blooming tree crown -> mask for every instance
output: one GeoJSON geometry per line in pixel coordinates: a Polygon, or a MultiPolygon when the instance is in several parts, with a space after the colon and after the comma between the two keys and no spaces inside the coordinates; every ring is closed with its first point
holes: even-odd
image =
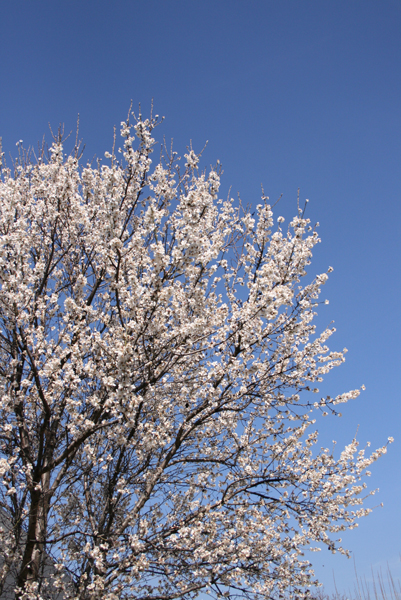
{"type": "Polygon", "coordinates": [[[13,172],[4,167],[0,184],[0,478],[0,505],[4,518],[0,530],[0,568],[1,586],[13,572],[19,597],[45,598],[48,585],[64,598],[138,598],[149,600],[244,594],[253,599],[291,591],[299,596],[314,576],[303,549],[323,546],[345,553],[337,532],[356,526],[356,518],[370,511],[361,506],[362,474],[386,447],[367,457],[354,440],[336,459],[331,449],[316,450],[313,410],[336,413],[336,404],[358,396],[359,390],[315,401],[316,384],[331,369],[344,361],[343,352],[331,352],[326,344],[334,329],[317,334],[313,322],[326,272],[303,284],[318,235],[300,207],[286,229],[280,216],[276,222],[266,196],[252,213],[233,201],[219,199],[219,168],[199,171],[199,156],[189,149],[181,172],[177,155],[165,152],[156,167],[152,162],[154,118],[122,122],[120,152],[106,153],[107,164],[81,166],[78,149],[66,157],[60,137],[53,142],[48,160],[42,155],[34,165],[22,154],[13,172]],[[51,557],[52,575],[45,578],[40,567],[51,557]]]}

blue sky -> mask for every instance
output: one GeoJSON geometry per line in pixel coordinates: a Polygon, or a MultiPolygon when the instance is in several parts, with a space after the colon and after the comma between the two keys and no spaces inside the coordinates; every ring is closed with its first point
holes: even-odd
{"type": "MultiPolygon", "coordinates": [[[[332,339],[332,349],[348,348],[347,362],[327,379],[321,391],[332,395],[365,384],[367,389],[361,397],[343,409],[343,419],[326,419],[320,425],[324,446],[336,438],[343,445],[352,439],[359,424],[358,439],[378,447],[392,435],[396,441],[372,471],[371,487],[381,489],[369,505],[385,503],[343,539],[353,553],[359,575],[369,578],[371,566],[384,569],[387,563],[401,580],[400,466],[401,462],[400,356],[401,88],[401,3],[397,0],[197,0],[78,0],[15,0],[2,3],[0,30],[0,133],[6,153],[16,154],[15,143],[22,138],[25,146],[33,145],[62,121],[67,131],[74,130],[79,112],[81,136],[86,144],[85,157],[100,156],[112,145],[113,126],[125,118],[132,98],[135,109],[140,102],[146,116],[153,97],[155,112],[166,117],[157,135],[174,139],[175,149],[182,155],[191,139],[196,152],[209,142],[201,160],[205,166],[220,159],[224,169],[222,195],[240,193],[245,204],[259,202],[261,182],[272,201],[284,194],[276,210],[285,216],[294,214],[298,187],[301,199],[309,198],[308,213],[313,222],[319,221],[322,240],[311,268],[311,275],[335,267],[324,292],[331,304],[322,308],[319,323],[323,328],[334,319],[337,332],[332,339]]],[[[333,590],[333,571],[339,592],[353,587],[354,562],[326,553],[313,556],[317,574],[329,592],[333,590]]]]}

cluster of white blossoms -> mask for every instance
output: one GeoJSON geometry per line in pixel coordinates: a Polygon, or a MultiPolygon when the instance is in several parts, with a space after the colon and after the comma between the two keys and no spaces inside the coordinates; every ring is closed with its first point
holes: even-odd
{"type": "Polygon", "coordinates": [[[333,329],[317,334],[313,322],[326,272],[303,284],[318,235],[301,208],[285,230],[281,217],[275,222],[266,196],[251,214],[235,201],[219,199],[219,166],[205,173],[198,170],[199,157],[190,149],[182,172],[177,155],[165,153],[157,166],[152,166],[153,132],[158,118],[122,122],[120,152],[106,153],[106,164],[80,166],[79,149],[66,156],[61,139],[56,137],[49,154],[32,163],[22,150],[12,172],[3,165],[0,195],[0,593],[11,580],[20,599],[47,598],[55,589],[59,598],[165,600],[206,596],[270,598],[283,594],[301,597],[313,580],[313,571],[303,555],[304,549],[324,547],[344,553],[338,533],[356,525],[356,518],[370,511],[361,506],[364,470],[387,449],[383,447],[368,457],[355,440],[336,458],[333,451],[318,448],[312,412],[336,412],[335,404],[357,397],[359,390],[314,402],[313,390],[327,372],[344,361],[343,352],[330,352],[327,343],[333,329]]]}

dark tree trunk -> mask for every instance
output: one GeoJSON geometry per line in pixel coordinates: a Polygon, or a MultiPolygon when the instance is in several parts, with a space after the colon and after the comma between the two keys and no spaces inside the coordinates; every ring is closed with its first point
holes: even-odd
{"type": "MultiPolygon", "coordinates": [[[[31,493],[31,503],[29,517],[29,521],[26,544],[21,566],[17,581],[17,586],[23,591],[25,587],[36,582],[40,585],[40,569],[44,555],[47,529],[47,520],[49,509],[50,496],[49,489],[50,475],[48,471],[41,478],[39,490],[33,490],[31,493]]],[[[18,593],[15,598],[19,598],[22,594],[18,593]]]]}

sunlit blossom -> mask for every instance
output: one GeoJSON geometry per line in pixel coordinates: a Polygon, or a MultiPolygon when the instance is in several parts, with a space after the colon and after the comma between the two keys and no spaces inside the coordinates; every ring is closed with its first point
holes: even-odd
{"type": "Polygon", "coordinates": [[[313,322],[327,273],[307,276],[314,246],[321,240],[301,207],[286,228],[282,216],[275,221],[266,195],[252,214],[234,200],[219,198],[220,164],[208,172],[199,168],[200,158],[191,147],[180,167],[175,151],[158,158],[153,133],[157,118],[130,117],[121,123],[122,146],[104,154],[107,164],[81,166],[78,151],[67,157],[59,137],[35,165],[15,163],[15,171],[3,167],[0,188],[0,513],[0,586],[13,579],[20,587],[19,598],[45,599],[56,588],[62,599],[159,599],[215,597],[233,594],[246,598],[302,597],[313,580],[313,570],[302,554],[308,546],[346,553],[337,532],[357,526],[356,519],[369,513],[361,499],[366,493],[361,479],[373,461],[387,451],[385,445],[368,456],[355,439],[343,450],[319,448],[313,413],[341,415],[334,406],[358,397],[359,388],[315,401],[316,386],[331,369],[342,364],[345,352],[330,351],[327,344],[335,328],[317,332],[313,322]]]}

